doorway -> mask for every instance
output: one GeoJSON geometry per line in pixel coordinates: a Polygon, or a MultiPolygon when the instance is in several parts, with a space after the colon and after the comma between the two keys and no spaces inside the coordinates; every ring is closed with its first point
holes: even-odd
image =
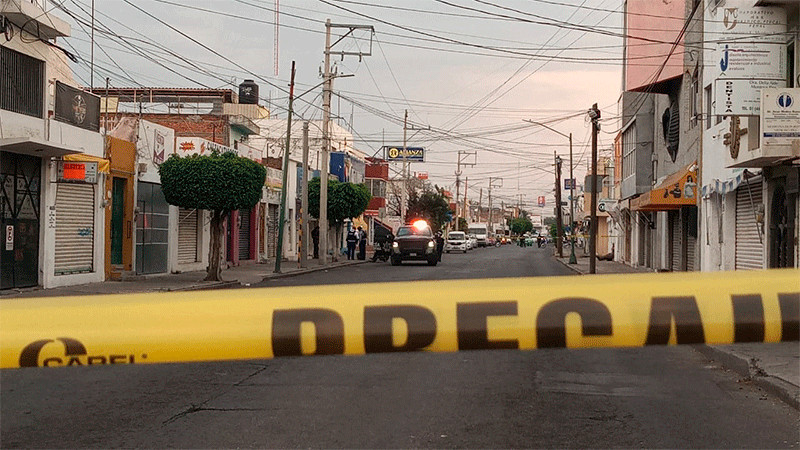
{"type": "Polygon", "coordinates": [[[5,239],[0,251],[0,289],[31,287],[38,285],[39,261],[40,203],[41,158],[3,151],[0,160],[0,225],[5,239]]]}

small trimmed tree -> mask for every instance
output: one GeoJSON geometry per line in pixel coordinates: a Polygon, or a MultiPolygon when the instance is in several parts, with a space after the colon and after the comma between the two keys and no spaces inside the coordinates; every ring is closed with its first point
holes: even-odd
{"type": "Polygon", "coordinates": [[[221,281],[221,252],[224,221],[232,211],[253,208],[260,200],[267,170],[255,161],[237,155],[231,152],[215,153],[208,155],[194,155],[183,157],[173,154],[159,168],[162,189],[166,200],[169,204],[180,207],[211,211],[211,236],[206,281],[221,281]]]}
{"type": "Polygon", "coordinates": [[[511,221],[510,228],[513,234],[521,235],[527,232],[532,231],[533,226],[531,221],[525,217],[517,217],[511,221]]]}
{"type": "Polygon", "coordinates": [[[445,224],[451,220],[451,212],[449,204],[445,197],[442,189],[437,187],[433,190],[426,190],[419,194],[415,191],[411,191],[409,194],[408,206],[406,216],[404,220],[409,221],[414,218],[423,218],[427,220],[435,231],[439,231],[445,224]]]}
{"type": "MultiPolygon", "coordinates": [[[[340,236],[341,228],[345,220],[360,216],[367,208],[372,195],[364,184],[357,184],[346,182],[340,182],[336,180],[328,180],[328,200],[327,211],[329,223],[335,226],[337,240],[340,236]]],[[[309,181],[309,212],[314,218],[319,218],[321,183],[319,177],[309,181]]]]}

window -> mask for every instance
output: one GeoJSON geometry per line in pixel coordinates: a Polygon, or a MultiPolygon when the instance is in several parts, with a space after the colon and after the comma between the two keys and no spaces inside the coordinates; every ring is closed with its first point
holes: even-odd
{"type": "Polygon", "coordinates": [[[374,197],[382,198],[386,198],[386,181],[381,179],[366,179],[365,183],[370,191],[371,195],[374,197]]]}
{"type": "Polygon", "coordinates": [[[623,156],[622,165],[622,178],[623,180],[635,173],[635,153],[637,136],[636,135],[636,124],[634,121],[628,128],[623,131],[622,142],[622,152],[623,156]]]}
{"type": "Polygon", "coordinates": [[[701,103],[699,74],[699,70],[695,69],[692,75],[691,82],[691,108],[690,127],[693,128],[698,125],[701,108],[700,101],[701,103]]]}
{"type": "Polygon", "coordinates": [[[44,88],[44,62],[7,48],[1,46],[0,51],[0,108],[6,110],[39,118],[43,118],[44,88]]]}
{"type": "Polygon", "coordinates": [[[712,94],[712,85],[710,84],[705,87],[705,101],[706,129],[711,128],[712,124],[712,101],[713,103],[712,94]]]}

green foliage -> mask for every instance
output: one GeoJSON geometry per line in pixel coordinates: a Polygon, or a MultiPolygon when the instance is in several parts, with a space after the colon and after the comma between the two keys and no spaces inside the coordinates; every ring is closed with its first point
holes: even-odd
{"type": "Polygon", "coordinates": [[[533,223],[527,218],[523,216],[515,218],[511,222],[510,228],[513,233],[519,235],[529,232],[533,230],[533,223]]]}
{"type": "MultiPolygon", "coordinates": [[[[345,220],[360,216],[366,209],[370,200],[372,197],[367,187],[363,184],[343,183],[336,180],[328,180],[328,205],[327,210],[329,222],[334,225],[343,223],[345,220]]],[[[321,181],[318,177],[309,181],[309,213],[314,217],[318,218],[320,210],[320,193],[321,181]]]]}
{"type": "Polygon", "coordinates": [[[434,231],[439,231],[445,223],[449,222],[451,215],[451,211],[447,200],[440,189],[437,186],[436,190],[427,190],[420,194],[415,191],[411,191],[409,197],[407,212],[405,219],[407,221],[417,218],[423,218],[428,221],[434,231]]]}
{"type": "Polygon", "coordinates": [[[557,227],[556,223],[551,223],[549,227],[549,233],[551,237],[555,239],[557,236],[557,227]]]}
{"type": "Polygon", "coordinates": [[[468,229],[468,223],[466,219],[462,217],[459,217],[457,230],[466,232],[468,229]]]}
{"type": "Polygon", "coordinates": [[[215,211],[232,211],[240,209],[250,209],[260,200],[267,170],[255,161],[227,152],[222,154],[214,153],[207,155],[194,155],[183,157],[173,154],[159,168],[162,189],[168,203],[175,206],[215,211]]]}

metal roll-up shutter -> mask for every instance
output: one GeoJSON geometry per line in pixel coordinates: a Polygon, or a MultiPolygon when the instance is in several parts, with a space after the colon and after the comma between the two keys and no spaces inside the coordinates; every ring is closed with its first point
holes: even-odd
{"type": "Polygon", "coordinates": [[[696,246],[697,238],[692,236],[688,236],[687,247],[687,264],[686,271],[695,271],[695,262],[696,246]]]}
{"type": "Polygon", "coordinates": [[[735,270],[746,270],[760,269],[764,268],[763,259],[764,251],[763,238],[759,232],[759,225],[756,220],[756,214],[762,202],[762,180],[755,181],[751,179],[749,183],[743,183],[736,189],[735,258],[735,270]]]}
{"type": "Polygon", "coordinates": [[[189,209],[179,208],[178,245],[178,263],[192,263],[198,261],[198,215],[199,211],[196,209],[189,209]]]}
{"type": "Polygon", "coordinates": [[[279,214],[279,209],[278,205],[268,204],[269,211],[268,224],[268,254],[270,258],[275,258],[277,253],[278,232],[279,214]]]}
{"type": "Polygon", "coordinates": [[[682,269],[681,265],[682,241],[682,231],[680,213],[676,211],[669,212],[671,241],[671,271],[681,271],[682,269]]]}
{"type": "Polygon", "coordinates": [[[94,240],[94,200],[95,194],[94,185],[88,184],[76,184],[58,183],[56,193],[56,228],[54,273],[58,275],[93,272],[94,240]]]}
{"type": "Polygon", "coordinates": [[[239,210],[239,260],[247,260],[251,259],[250,253],[251,231],[250,225],[251,223],[251,211],[247,210],[239,210]]]}

